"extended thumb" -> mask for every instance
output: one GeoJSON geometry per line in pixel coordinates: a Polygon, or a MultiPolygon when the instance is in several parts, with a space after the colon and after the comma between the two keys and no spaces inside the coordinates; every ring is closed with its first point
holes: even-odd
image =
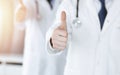
{"type": "Polygon", "coordinates": [[[66,18],[66,12],[64,11],[62,11],[61,16],[61,24],[60,28],[63,29],[67,30],[65,29],[67,29],[66,18]]]}

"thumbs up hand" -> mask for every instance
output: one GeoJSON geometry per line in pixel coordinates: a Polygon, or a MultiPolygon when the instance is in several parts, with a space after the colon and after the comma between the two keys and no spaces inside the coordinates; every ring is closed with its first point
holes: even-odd
{"type": "Polygon", "coordinates": [[[15,15],[15,20],[18,22],[23,22],[25,20],[27,12],[27,10],[25,6],[26,5],[24,5],[22,0],[19,0],[20,6],[17,11],[15,15]]]}
{"type": "Polygon", "coordinates": [[[63,11],[61,14],[61,25],[57,28],[54,30],[51,40],[52,47],[55,49],[60,50],[64,50],[66,48],[68,37],[67,27],[66,18],[66,13],[63,11]]]}

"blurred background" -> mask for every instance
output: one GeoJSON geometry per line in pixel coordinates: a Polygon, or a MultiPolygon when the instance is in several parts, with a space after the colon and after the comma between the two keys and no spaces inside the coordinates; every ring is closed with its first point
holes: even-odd
{"type": "Polygon", "coordinates": [[[22,32],[21,30],[21,32],[16,30],[14,26],[14,16],[15,10],[17,3],[17,1],[15,0],[0,0],[0,75],[19,75],[19,74],[21,75],[22,73],[22,63],[23,53],[24,39],[20,38],[25,36],[24,35],[22,32]],[[16,44],[17,42],[17,46],[16,44]],[[16,73],[18,74],[15,74],[16,73]]]}
{"type": "MultiPolygon", "coordinates": [[[[19,5],[19,1],[21,0],[0,0],[0,75],[22,75],[23,69],[24,48],[25,44],[24,46],[25,34],[25,30],[19,30],[19,28],[16,28],[15,23],[15,13],[16,9],[19,5]]],[[[60,3],[58,2],[57,2],[53,4],[57,7],[52,6],[53,2],[50,2],[53,0],[46,0],[46,2],[50,5],[48,6],[52,9],[49,10],[53,10],[49,13],[51,13],[52,17],[51,17],[53,20],[54,14],[55,16],[55,11],[56,11],[60,3]],[[54,11],[53,9],[54,7],[54,11]]],[[[56,60],[52,61],[54,65],[55,61],[56,60]]],[[[62,1],[63,0],[59,0],[61,3],[62,1]]],[[[41,75],[45,75],[45,74],[38,74],[41,75]]],[[[45,59],[48,61],[48,59],[44,58],[45,59]]],[[[30,8],[33,10],[35,9],[30,8]]],[[[54,68],[52,65],[53,69],[54,69],[54,68]]],[[[47,73],[46,75],[49,75],[47,73]]],[[[49,74],[51,75],[52,75],[54,74],[49,74]]],[[[56,65],[55,67],[56,70],[56,65]]],[[[32,1],[34,0],[30,0],[32,1]]],[[[42,1],[44,0],[40,0],[42,1]]],[[[58,1],[58,0],[55,0],[57,1],[58,1]]],[[[43,13],[45,13],[44,11],[43,13]]],[[[46,13],[48,13],[47,11],[46,13]]],[[[51,21],[52,24],[52,20],[51,21]]],[[[47,28],[49,28],[48,26],[47,28]]],[[[51,61],[51,58],[50,59],[51,61]]],[[[51,70],[51,67],[50,68],[51,70]]]]}

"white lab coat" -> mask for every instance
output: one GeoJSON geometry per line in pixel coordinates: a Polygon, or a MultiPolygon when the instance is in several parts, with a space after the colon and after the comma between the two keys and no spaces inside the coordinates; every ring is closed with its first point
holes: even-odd
{"type": "Polygon", "coordinates": [[[36,15],[35,0],[24,0],[24,3],[27,8],[28,12],[25,23],[20,23],[18,27],[22,28],[23,30],[25,27],[25,45],[24,52],[23,69],[23,75],[63,75],[64,68],[65,62],[65,54],[64,52],[62,56],[49,56],[45,50],[45,37],[46,31],[49,27],[51,24],[53,20],[52,16],[52,12],[49,5],[46,0],[38,0],[39,2],[40,17],[41,17],[40,19],[36,19],[36,15]],[[23,25],[21,24],[25,24],[25,26],[23,25]]]}
{"type": "Polygon", "coordinates": [[[51,15],[52,23],[51,23],[52,25],[55,19],[56,13],[59,7],[63,0],[53,0],[53,6],[51,15]]]}
{"type": "MultiPolygon", "coordinates": [[[[52,35],[53,30],[60,25],[60,20],[61,12],[64,11],[66,12],[67,16],[67,30],[69,34],[68,45],[65,51],[67,50],[67,61],[65,69],[64,75],[120,75],[120,33],[120,11],[119,6],[120,8],[120,0],[113,0],[113,4],[112,5],[108,10],[108,14],[105,21],[103,28],[101,32],[98,16],[98,15],[94,0],[80,0],[79,9],[79,18],[82,24],[77,27],[75,27],[72,23],[74,18],[76,18],[76,1],[78,0],[64,0],[64,1],[60,7],[57,14],[55,23],[54,24],[49,30],[47,33],[46,40],[47,40],[46,43],[47,49],[49,53],[54,53],[54,48],[53,50],[49,43],[50,38],[52,35]]],[[[55,53],[57,55],[61,54],[63,52],[58,52],[57,54],[55,53]]]]}
{"type": "Polygon", "coordinates": [[[45,70],[47,67],[47,58],[49,58],[45,56],[46,54],[44,50],[45,50],[44,47],[44,41],[45,43],[44,39],[47,26],[49,23],[48,16],[50,16],[51,12],[50,8],[48,4],[45,0],[37,0],[39,1],[40,19],[36,19],[36,9],[35,0],[24,0],[24,3],[27,8],[28,12],[27,17],[25,23],[25,44],[24,53],[23,68],[23,75],[41,75],[39,74],[45,75],[45,70]]]}

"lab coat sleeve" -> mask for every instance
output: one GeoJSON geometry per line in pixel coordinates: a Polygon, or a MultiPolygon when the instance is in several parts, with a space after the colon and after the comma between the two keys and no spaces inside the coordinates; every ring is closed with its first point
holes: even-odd
{"type": "MultiPolygon", "coordinates": [[[[56,18],[53,24],[49,29],[46,35],[46,48],[48,49],[46,49],[49,54],[61,54],[64,50],[59,50],[53,49],[50,43],[50,40],[54,30],[61,24],[61,15],[62,11],[65,11],[66,12],[67,20],[67,29],[68,33],[71,31],[70,26],[70,19],[69,21],[70,17],[70,10],[68,8],[69,2],[70,1],[67,0],[63,1],[58,10],[56,14],[56,18]]],[[[67,46],[65,50],[66,50],[67,50],[69,45],[67,43],[67,46]]],[[[68,35],[68,37],[69,37],[69,36],[68,35]]]]}

